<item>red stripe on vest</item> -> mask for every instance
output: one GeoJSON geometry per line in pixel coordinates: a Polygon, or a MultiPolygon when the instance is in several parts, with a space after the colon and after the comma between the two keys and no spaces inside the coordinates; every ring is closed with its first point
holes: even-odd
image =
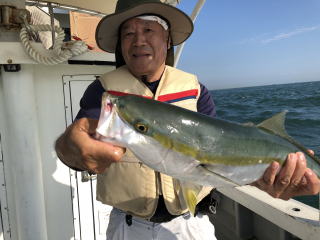
{"type": "Polygon", "coordinates": [[[129,93],[122,92],[116,91],[107,91],[109,94],[117,96],[123,96],[132,95],[146,98],[151,99],[152,99],[152,97],[140,95],[129,93]]]}
{"type": "Polygon", "coordinates": [[[189,90],[176,93],[168,94],[159,96],[158,99],[159,101],[164,102],[177,99],[191,96],[195,96],[195,98],[198,94],[198,89],[192,89],[194,90],[189,90]]]}

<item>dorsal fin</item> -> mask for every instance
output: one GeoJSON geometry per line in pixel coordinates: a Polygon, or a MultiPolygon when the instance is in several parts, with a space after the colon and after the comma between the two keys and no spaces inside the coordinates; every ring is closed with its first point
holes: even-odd
{"type": "Polygon", "coordinates": [[[285,129],[284,122],[285,124],[285,118],[287,111],[283,111],[264,121],[257,125],[258,128],[262,128],[282,137],[286,139],[291,139],[291,138],[288,134],[285,129]]]}
{"type": "Polygon", "coordinates": [[[303,152],[318,163],[320,164],[320,159],[310,153],[307,148],[302,145],[295,140],[286,132],[284,124],[285,120],[285,116],[287,112],[288,111],[284,111],[280,113],[279,113],[268,119],[257,125],[258,128],[266,130],[272,132],[272,133],[281,137],[287,140],[294,145],[303,152]]]}

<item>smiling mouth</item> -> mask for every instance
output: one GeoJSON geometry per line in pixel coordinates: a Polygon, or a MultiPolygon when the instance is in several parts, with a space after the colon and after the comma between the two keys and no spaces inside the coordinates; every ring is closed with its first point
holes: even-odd
{"type": "Polygon", "coordinates": [[[152,57],[151,54],[133,54],[132,56],[135,58],[145,57],[150,58],[152,57]]]}

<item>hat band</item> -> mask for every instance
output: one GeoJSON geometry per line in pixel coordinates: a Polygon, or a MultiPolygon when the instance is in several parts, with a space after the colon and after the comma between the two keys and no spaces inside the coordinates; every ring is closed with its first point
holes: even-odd
{"type": "Polygon", "coordinates": [[[143,15],[141,16],[137,16],[136,18],[149,21],[155,21],[161,25],[165,30],[168,30],[168,25],[165,20],[164,20],[157,16],[153,15],[143,15]]]}

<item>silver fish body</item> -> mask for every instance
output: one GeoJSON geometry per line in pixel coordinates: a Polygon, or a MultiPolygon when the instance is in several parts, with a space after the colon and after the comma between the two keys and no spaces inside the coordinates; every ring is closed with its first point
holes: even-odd
{"type": "Polygon", "coordinates": [[[308,153],[306,149],[286,134],[284,128],[284,112],[256,126],[243,125],[213,118],[168,104],[129,95],[120,97],[105,95],[97,132],[102,140],[126,147],[143,163],[155,170],[166,174],[180,180],[217,187],[241,185],[251,183],[260,177],[271,162],[276,161],[283,165],[288,153],[302,151],[306,154],[308,165],[320,176],[319,160],[308,153]]]}

